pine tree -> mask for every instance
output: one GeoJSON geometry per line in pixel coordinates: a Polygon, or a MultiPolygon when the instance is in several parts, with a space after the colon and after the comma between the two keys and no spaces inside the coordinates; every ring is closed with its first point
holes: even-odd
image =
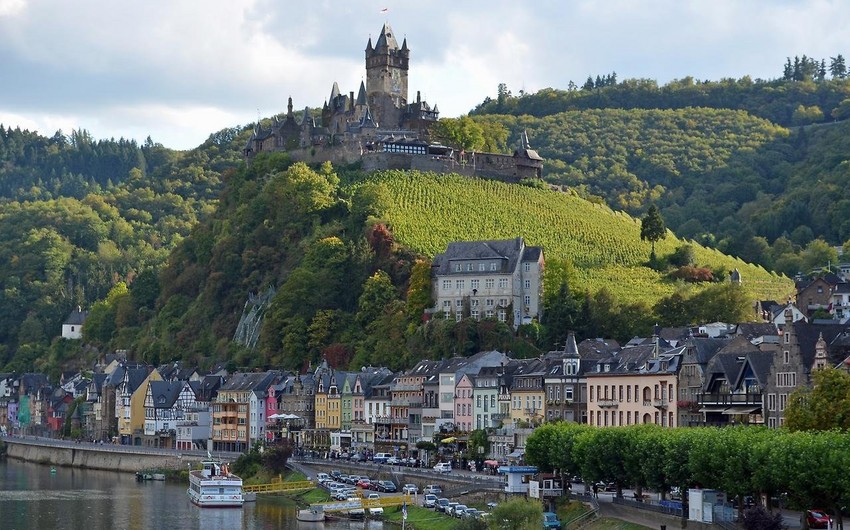
{"type": "Polygon", "coordinates": [[[844,79],[847,75],[847,71],[846,67],[845,60],[841,54],[836,55],[838,56],[831,58],[829,70],[831,75],[833,79],[844,79]]]}

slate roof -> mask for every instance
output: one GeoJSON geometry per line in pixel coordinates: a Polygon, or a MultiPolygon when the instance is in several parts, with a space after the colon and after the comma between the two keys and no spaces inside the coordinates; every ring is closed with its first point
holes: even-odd
{"type": "Polygon", "coordinates": [[[388,23],[385,23],[382,28],[379,36],[375,44],[375,51],[382,51],[395,50],[400,49],[391,27],[388,23]]]}
{"type": "MultiPolygon", "coordinates": [[[[537,261],[542,251],[542,247],[526,247],[522,236],[508,240],[464,241],[450,242],[445,252],[435,256],[432,268],[438,275],[457,274],[462,274],[468,271],[455,272],[451,266],[452,261],[469,260],[501,260],[501,266],[497,273],[509,273],[514,271],[520,261],[537,261]]],[[[475,274],[481,274],[476,269],[475,274]]]]}
{"type": "Polygon", "coordinates": [[[169,409],[173,407],[179,396],[185,382],[181,381],[150,381],[150,391],[152,398],[153,408],[158,409],[169,409]]]}
{"type": "MultiPolygon", "coordinates": [[[[808,371],[814,363],[815,347],[821,333],[827,344],[830,344],[840,335],[850,330],[850,326],[846,325],[832,325],[810,324],[803,321],[799,321],[792,324],[803,363],[808,371]]],[[[828,348],[829,359],[834,367],[843,360],[843,356],[837,355],[832,349],[828,348]]]]}
{"type": "Polygon", "coordinates": [[[620,350],[621,346],[617,341],[613,339],[594,338],[584,340],[577,345],[579,354],[582,359],[599,359],[610,355],[620,350]]]}
{"type": "Polygon", "coordinates": [[[78,326],[83,324],[88,314],[88,311],[83,311],[78,308],[71,312],[63,324],[66,325],[71,325],[78,326]]]}
{"type": "Polygon", "coordinates": [[[747,322],[737,324],[736,329],[736,334],[751,339],[771,335],[778,335],[778,331],[774,323],[769,323],[747,322]]]}
{"type": "Polygon", "coordinates": [[[693,360],[696,364],[700,364],[704,365],[709,362],[720,349],[729,344],[730,339],[726,338],[692,337],[687,342],[689,353],[688,357],[693,356],[693,360]]]}

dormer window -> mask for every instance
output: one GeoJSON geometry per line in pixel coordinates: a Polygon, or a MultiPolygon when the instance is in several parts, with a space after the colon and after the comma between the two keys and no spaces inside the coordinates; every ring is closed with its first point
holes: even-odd
{"type": "Polygon", "coordinates": [[[605,364],[604,369],[605,372],[609,372],[610,370],[610,364],[605,364]]]}

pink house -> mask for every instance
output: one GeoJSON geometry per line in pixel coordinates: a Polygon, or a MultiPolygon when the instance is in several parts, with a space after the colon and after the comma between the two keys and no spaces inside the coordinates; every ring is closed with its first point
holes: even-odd
{"type": "Polygon", "coordinates": [[[468,432],[472,431],[473,411],[473,384],[468,374],[464,374],[458,382],[455,388],[455,422],[457,431],[468,432]]]}

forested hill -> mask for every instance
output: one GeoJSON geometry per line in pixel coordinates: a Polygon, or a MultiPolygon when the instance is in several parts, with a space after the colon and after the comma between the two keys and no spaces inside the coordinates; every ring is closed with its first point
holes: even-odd
{"type": "Polygon", "coordinates": [[[527,131],[533,145],[547,161],[543,178],[552,183],[567,185],[589,200],[600,200],[639,217],[653,203],[659,207],[666,222],[675,233],[791,276],[838,261],[833,246],[840,246],[850,239],[850,189],[840,183],[847,179],[850,156],[850,80],[843,78],[819,82],[784,80],[755,83],[747,80],[712,83],[679,82],[658,89],[654,84],[629,81],[596,89],[568,91],[548,90],[514,97],[501,86],[502,97],[479,105],[472,120],[485,132],[506,128],[509,144],[514,144],[522,131],[527,131]],[[501,108],[509,114],[493,114],[501,108]]]}

